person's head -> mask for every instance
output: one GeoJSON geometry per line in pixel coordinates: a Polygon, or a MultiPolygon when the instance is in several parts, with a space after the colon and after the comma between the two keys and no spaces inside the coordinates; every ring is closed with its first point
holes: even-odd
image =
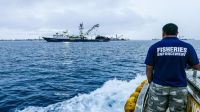
{"type": "Polygon", "coordinates": [[[164,25],[162,29],[162,36],[165,37],[176,37],[178,34],[178,26],[177,25],[172,23],[167,23],[169,24],[164,25]]]}

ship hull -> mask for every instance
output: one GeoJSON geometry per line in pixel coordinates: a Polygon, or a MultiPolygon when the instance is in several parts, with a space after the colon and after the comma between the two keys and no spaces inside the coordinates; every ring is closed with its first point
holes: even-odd
{"type": "Polygon", "coordinates": [[[73,39],[75,40],[69,39],[60,39],[45,37],[42,38],[48,42],[107,42],[111,40],[108,39],[73,39]]]}

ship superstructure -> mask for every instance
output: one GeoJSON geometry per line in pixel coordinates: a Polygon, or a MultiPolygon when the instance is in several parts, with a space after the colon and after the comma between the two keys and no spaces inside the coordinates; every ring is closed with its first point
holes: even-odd
{"type": "Polygon", "coordinates": [[[94,29],[99,27],[99,24],[96,24],[91,27],[87,32],[86,30],[86,33],[83,32],[84,28],[84,26],[82,22],[79,26],[79,35],[75,36],[71,35],[68,34],[68,30],[67,32],[63,32],[62,34],[57,33],[52,36],[54,37],[44,37],[42,38],[48,42],[108,42],[110,39],[104,36],[99,36],[99,35],[95,37],[97,38],[93,39],[89,39],[87,38],[89,35],[94,29]],[[102,38],[99,38],[100,37],[102,38]]]}

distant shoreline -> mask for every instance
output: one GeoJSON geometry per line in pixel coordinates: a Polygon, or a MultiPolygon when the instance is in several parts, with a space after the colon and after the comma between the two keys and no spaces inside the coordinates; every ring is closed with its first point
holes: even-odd
{"type": "Polygon", "coordinates": [[[43,39],[0,39],[0,41],[43,41],[43,39]]]}
{"type": "MultiPolygon", "coordinates": [[[[42,39],[0,39],[0,41],[45,41],[42,39]]],[[[149,41],[162,40],[160,39],[155,39],[141,40],[130,39],[127,41],[149,41]]],[[[180,39],[183,40],[187,40],[185,41],[190,40],[197,40],[197,41],[200,39],[180,39]]]]}

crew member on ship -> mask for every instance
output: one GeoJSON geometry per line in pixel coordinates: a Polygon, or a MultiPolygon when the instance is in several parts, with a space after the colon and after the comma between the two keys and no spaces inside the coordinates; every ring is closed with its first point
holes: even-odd
{"type": "Polygon", "coordinates": [[[145,62],[146,66],[146,73],[148,81],[150,84],[150,88],[149,93],[150,97],[148,101],[147,112],[166,112],[167,108],[169,108],[170,112],[186,112],[187,96],[188,92],[186,86],[187,86],[187,82],[185,70],[187,64],[191,66],[191,67],[195,69],[200,70],[200,66],[198,57],[197,56],[196,52],[192,45],[188,43],[182,41],[177,38],[178,32],[178,26],[172,23],[167,23],[169,24],[164,25],[162,29],[162,40],[154,44],[149,48],[145,62]]]}

